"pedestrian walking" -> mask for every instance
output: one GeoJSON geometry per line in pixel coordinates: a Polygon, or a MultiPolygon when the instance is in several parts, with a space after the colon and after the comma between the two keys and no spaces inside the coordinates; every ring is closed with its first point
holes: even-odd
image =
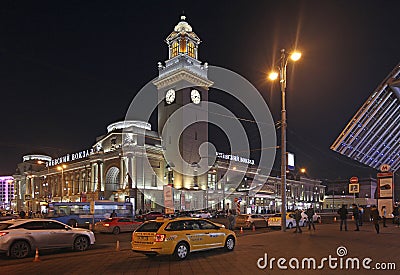
{"type": "Polygon", "coordinates": [[[302,231],[300,227],[300,221],[302,217],[301,215],[301,211],[298,209],[296,209],[295,212],[294,216],[296,223],[296,231],[295,229],[294,233],[302,233],[302,231]]]}
{"type": "Polygon", "coordinates": [[[396,203],[393,209],[393,212],[392,213],[394,217],[393,219],[393,223],[396,224],[397,224],[398,228],[400,226],[399,213],[400,215],[399,207],[396,203]]]}
{"type": "Polygon", "coordinates": [[[363,224],[363,219],[364,211],[363,207],[359,206],[359,226],[362,226],[363,224]]]}
{"type": "Polygon", "coordinates": [[[355,221],[356,227],[355,231],[359,231],[359,217],[360,219],[359,209],[357,205],[356,204],[352,204],[353,210],[353,216],[355,221]]]}
{"type": "Polygon", "coordinates": [[[111,218],[117,217],[117,213],[115,211],[114,209],[110,215],[110,219],[111,218]]]}
{"type": "Polygon", "coordinates": [[[20,218],[23,219],[27,216],[26,215],[25,211],[21,210],[19,213],[20,218]]]}
{"type": "Polygon", "coordinates": [[[380,230],[379,226],[379,222],[380,218],[379,212],[376,206],[377,205],[373,205],[371,208],[370,215],[373,221],[374,226],[377,233],[378,234],[379,234],[379,230],[380,230]]]}
{"type": "Polygon", "coordinates": [[[345,204],[344,203],[340,209],[339,209],[337,213],[339,214],[341,220],[340,225],[340,231],[342,231],[343,223],[345,226],[345,231],[347,231],[347,217],[348,211],[345,204]]]}
{"type": "Polygon", "coordinates": [[[232,210],[229,210],[228,213],[228,229],[233,230],[234,228],[235,218],[232,212],[232,210]]]}
{"type": "Polygon", "coordinates": [[[387,227],[386,224],[386,219],[387,213],[386,206],[382,206],[381,210],[381,214],[383,221],[383,227],[387,227]]]}
{"type": "Polygon", "coordinates": [[[311,226],[312,226],[314,231],[315,231],[315,226],[313,216],[314,218],[315,212],[313,208],[313,206],[311,206],[307,209],[306,213],[308,222],[308,229],[311,230],[311,226]]]}

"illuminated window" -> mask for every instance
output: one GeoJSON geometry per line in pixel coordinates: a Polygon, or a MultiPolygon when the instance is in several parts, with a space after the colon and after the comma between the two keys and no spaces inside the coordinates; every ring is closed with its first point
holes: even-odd
{"type": "Polygon", "coordinates": [[[179,52],[182,53],[186,53],[186,41],[185,39],[181,39],[180,42],[180,47],[179,52]]]}
{"type": "Polygon", "coordinates": [[[171,54],[171,58],[177,56],[178,54],[178,47],[179,45],[177,41],[175,41],[172,46],[171,54]]]}
{"type": "Polygon", "coordinates": [[[191,57],[195,58],[194,45],[192,42],[189,42],[188,45],[188,55],[191,57]]]}

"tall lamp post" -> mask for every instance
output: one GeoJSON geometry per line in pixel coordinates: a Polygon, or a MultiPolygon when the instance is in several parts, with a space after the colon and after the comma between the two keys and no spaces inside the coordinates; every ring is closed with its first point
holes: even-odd
{"type": "MultiPolygon", "coordinates": [[[[286,76],[288,57],[286,54],[285,49],[281,49],[279,72],[272,72],[268,75],[270,80],[276,80],[279,75],[280,81],[280,85],[282,98],[281,119],[281,174],[281,198],[282,196],[281,212],[282,216],[281,221],[281,227],[282,231],[286,231],[286,176],[287,157],[286,156],[286,104],[285,100],[286,96],[286,82],[287,84],[286,76]]],[[[289,56],[292,61],[298,61],[301,57],[301,53],[298,52],[294,52],[289,56]]]]}

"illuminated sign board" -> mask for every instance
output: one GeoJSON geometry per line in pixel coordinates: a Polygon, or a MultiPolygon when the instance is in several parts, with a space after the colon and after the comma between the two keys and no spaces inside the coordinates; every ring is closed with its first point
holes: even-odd
{"type": "Polygon", "coordinates": [[[293,153],[287,152],[287,166],[289,170],[294,170],[295,168],[295,157],[293,153]]]}
{"type": "Polygon", "coordinates": [[[58,158],[52,159],[46,163],[46,166],[49,167],[55,166],[60,164],[64,163],[81,159],[89,157],[94,151],[93,149],[88,149],[76,153],[68,154],[64,156],[58,158]]]}
{"type": "Polygon", "coordinates": [[[229,160],[235,161],[252,165],[254,165],[254,160],[234,155],[225,154],[223,153],[217,152],[216,154],[217,158],[229,160]]]}

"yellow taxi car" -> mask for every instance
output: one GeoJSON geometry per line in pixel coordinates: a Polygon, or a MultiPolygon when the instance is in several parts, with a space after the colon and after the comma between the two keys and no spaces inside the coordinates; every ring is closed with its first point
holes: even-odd
{"type": "Polygon", "coordinates": [[[150,257],[158,255],[172,255],[179,260],[184,260],[190,252],[220,248],[224,248],[228,251],[233,251],[236,243],[236,236],[233,231],[226,229],[224,225],[219,224],[200,218],[183,217],[172,219],[164,218],[160,217],[155,220],[147,221],[144,223],[133,232],[131,245],[132,251],[144,254],[150,257]]]}
{"type": "MultiPolygon", "coordinates": [[[[271,227],[281,227],[282,214],[278,213],[268,218],[268,226],[271,227]]],[[[287,212],[286,215],[286,228],[290,229],[296,226],[296,222],[294,218],[294,212],[287,212]]],[[[304,226],[304,221],[302,218],[299,223],[299,226],[304,226]]]]}

